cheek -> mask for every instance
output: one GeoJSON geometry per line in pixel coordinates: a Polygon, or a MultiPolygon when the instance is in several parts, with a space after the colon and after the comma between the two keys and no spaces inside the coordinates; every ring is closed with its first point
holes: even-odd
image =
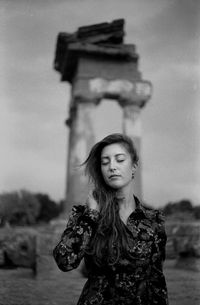
{"type": "Polygon", "coordinates": [[[104,179],[105,180],[107,176],[106,173],[107,172],[105,168],[106,167],[101,167],[101,172],[104,179]]]}
{"type": "Polygon", "coordinates": [[[132,177],[132,166],[128,164],[124,169],[125,175],[128,177],[132,177]]]}

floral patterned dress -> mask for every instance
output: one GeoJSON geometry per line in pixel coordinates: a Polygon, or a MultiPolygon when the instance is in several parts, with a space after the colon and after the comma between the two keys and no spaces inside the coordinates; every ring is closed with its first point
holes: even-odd
{"type": "Polygon", "coordinates": [[[63,271],[69,271],[77,267],[84,257],[88,273],[88,278],[83,289],[77,305],[160,305],[167,305],[168,301],[166,284],[163,272],[163,263],[165,256],[166,235],[164,227],[164,219],[161,211],[148,208],[142,205],[136,197],[136,209],[129,217],[126,225],[122,222],[125,227],[131,256],[127,258],[125,254],[121,253],[118,263],[111,266],[107,265],[100,267],[96,265],[92,256],[85,253],[85,249],[93,236],[98,225],[99,213],[83,205],[74,206],[66,228],[61,237],[60,241],[53,251],[53,254],[59,268],[63,271]]]}

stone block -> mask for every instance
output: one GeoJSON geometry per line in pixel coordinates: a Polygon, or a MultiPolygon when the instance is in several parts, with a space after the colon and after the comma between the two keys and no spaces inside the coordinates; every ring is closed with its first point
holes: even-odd
{"type": "Polygon", "coordinates": [[[14,266],[15,267],[35,268],[36,260],[36,241],[37,233],[35,230],[27,228],[9,228],[1,231],[0,238],[0,261],[1,261],[0,265],[6,267],[14,266]]]}
{"type": "Polygon", "coordinates": [[[176,223],[167,223],[166,226],[166,230],[168,238],[166,247],[167,253],[167,258],[180,257],[193,257],[200,258],[200,223],[196,222],[178,222],[176,223]]]}

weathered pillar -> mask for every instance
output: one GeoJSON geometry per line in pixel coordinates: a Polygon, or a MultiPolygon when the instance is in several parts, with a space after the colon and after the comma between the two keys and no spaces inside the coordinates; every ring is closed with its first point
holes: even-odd
{"type": "MultiPolygon", "coordinates": [[[[61,73],[61,80],[70,82],[72,86],[72,94],[69,118],[66,122],[70,129],[69,140],[68,168],[67,179],[66,202],[65,211],[71,210],[71,206],[76,203],[83,203],[86,198],[87,190],[87,179],[83,174],[83,170],[78,167],[86,158],[92,146],[96,141],[94,131],[92,117],[93,112],[102,99],[113,99],[121,105],[124,116],[122,131],[127,134],[132,138],[136,145],[140,155],[140,140],[141,136],[139,133],[139,114],[141,109],[146,103],[150,97],[151,93],[151,84],[147,81],[141,80],[141,74],[138,70],[138,54],[136,53],[135,46],[131,44],[123,44],[124,30],[124,20],[120,19],[109,23],[103,23],[79,28],[78,31],[72,34],[62,33],[58,35],[55,60],[55,69],[61,73]]],[[[140,166],[136,178],[136,194],[141,198],[141,172],[140,166]]]]}
{"type": "Polygon", "coordinates": [[[135,179],[135,193],[142,199],[142,171],[141,148],[141,139],[142,133],[141,120],[140,113],[147,100],[151,97],[152,90],[151,83],[147,81],[138,81],[140,82],[135,81],[132,85],[132,89],[129,91],[129,95],[126,98],[126,100],[120,103],[123,108],[123,128],[122,126],[123,133],[128,135],[133,141],[136,147],[139,157],[138,168],[136,172],[135,179]]]}
{"type": "MultiPolygon", "coordinates": [[[[127,105],[123,107],[123,133],[127,135],[132,139],[135,145],[140,159],[141,153],[141,124],[140,113],[140,109],[138,106],[134,105],[127,105]]],[[[137,196],[142,197],[142,179],[141,170],[142,172],[141,164],[141,160],[139,160],[137,169],[134,180],[135,184],[135,191],[137,196]]]]}
{"type": "Polygon", "coordinates": [[[70,129],[69,140],[68,165],[68,169],[67,190],[66,197],[68,204],[66,208],[71,208],[71,205],[75,203],[82,203],[85,199],[87,191],[87,187],[88,183],[86,176],[84,174],[84,168],[80,166],[86,159],[90,149],[95,142],[95,138],[93,132],[91,117],[95,105],[90,102],[84,102],[79,99],[77,100],[72,100],[72,107],[70,113],[70,117],[67,121],[67,125],[68,125],[70,129]]]}

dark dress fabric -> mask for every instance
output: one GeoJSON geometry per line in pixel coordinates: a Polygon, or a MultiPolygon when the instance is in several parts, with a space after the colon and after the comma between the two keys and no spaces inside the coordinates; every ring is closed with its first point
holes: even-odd
{"type": "Polygon", "coordinates": [[[165,279],[163,272],[163,263],[165,259],[165,247],[167,239],[164,226],[164,218],[161,211],[148,208],[142,205],[136,197],[136,209],[129,217],[126,225],[122,223],[125,227],[130,254],[128,257],[122,253],[117,263],[113,265],[103,265],[100,267],[94,262],[94,258],[90,255],[86,254],[85,250],[94,234],[98,224],[99,212],[90,209],[83,205],[78,205],[73,207],[67,226],[61,237],[60,241],[53,251],[53,255],[59,268],[63,271],[69,271],[77,267],[84,257],[86,266],[88,270],[88,278],[83,289],[77,305],[168,305],[167,289],[165,279]]]}

